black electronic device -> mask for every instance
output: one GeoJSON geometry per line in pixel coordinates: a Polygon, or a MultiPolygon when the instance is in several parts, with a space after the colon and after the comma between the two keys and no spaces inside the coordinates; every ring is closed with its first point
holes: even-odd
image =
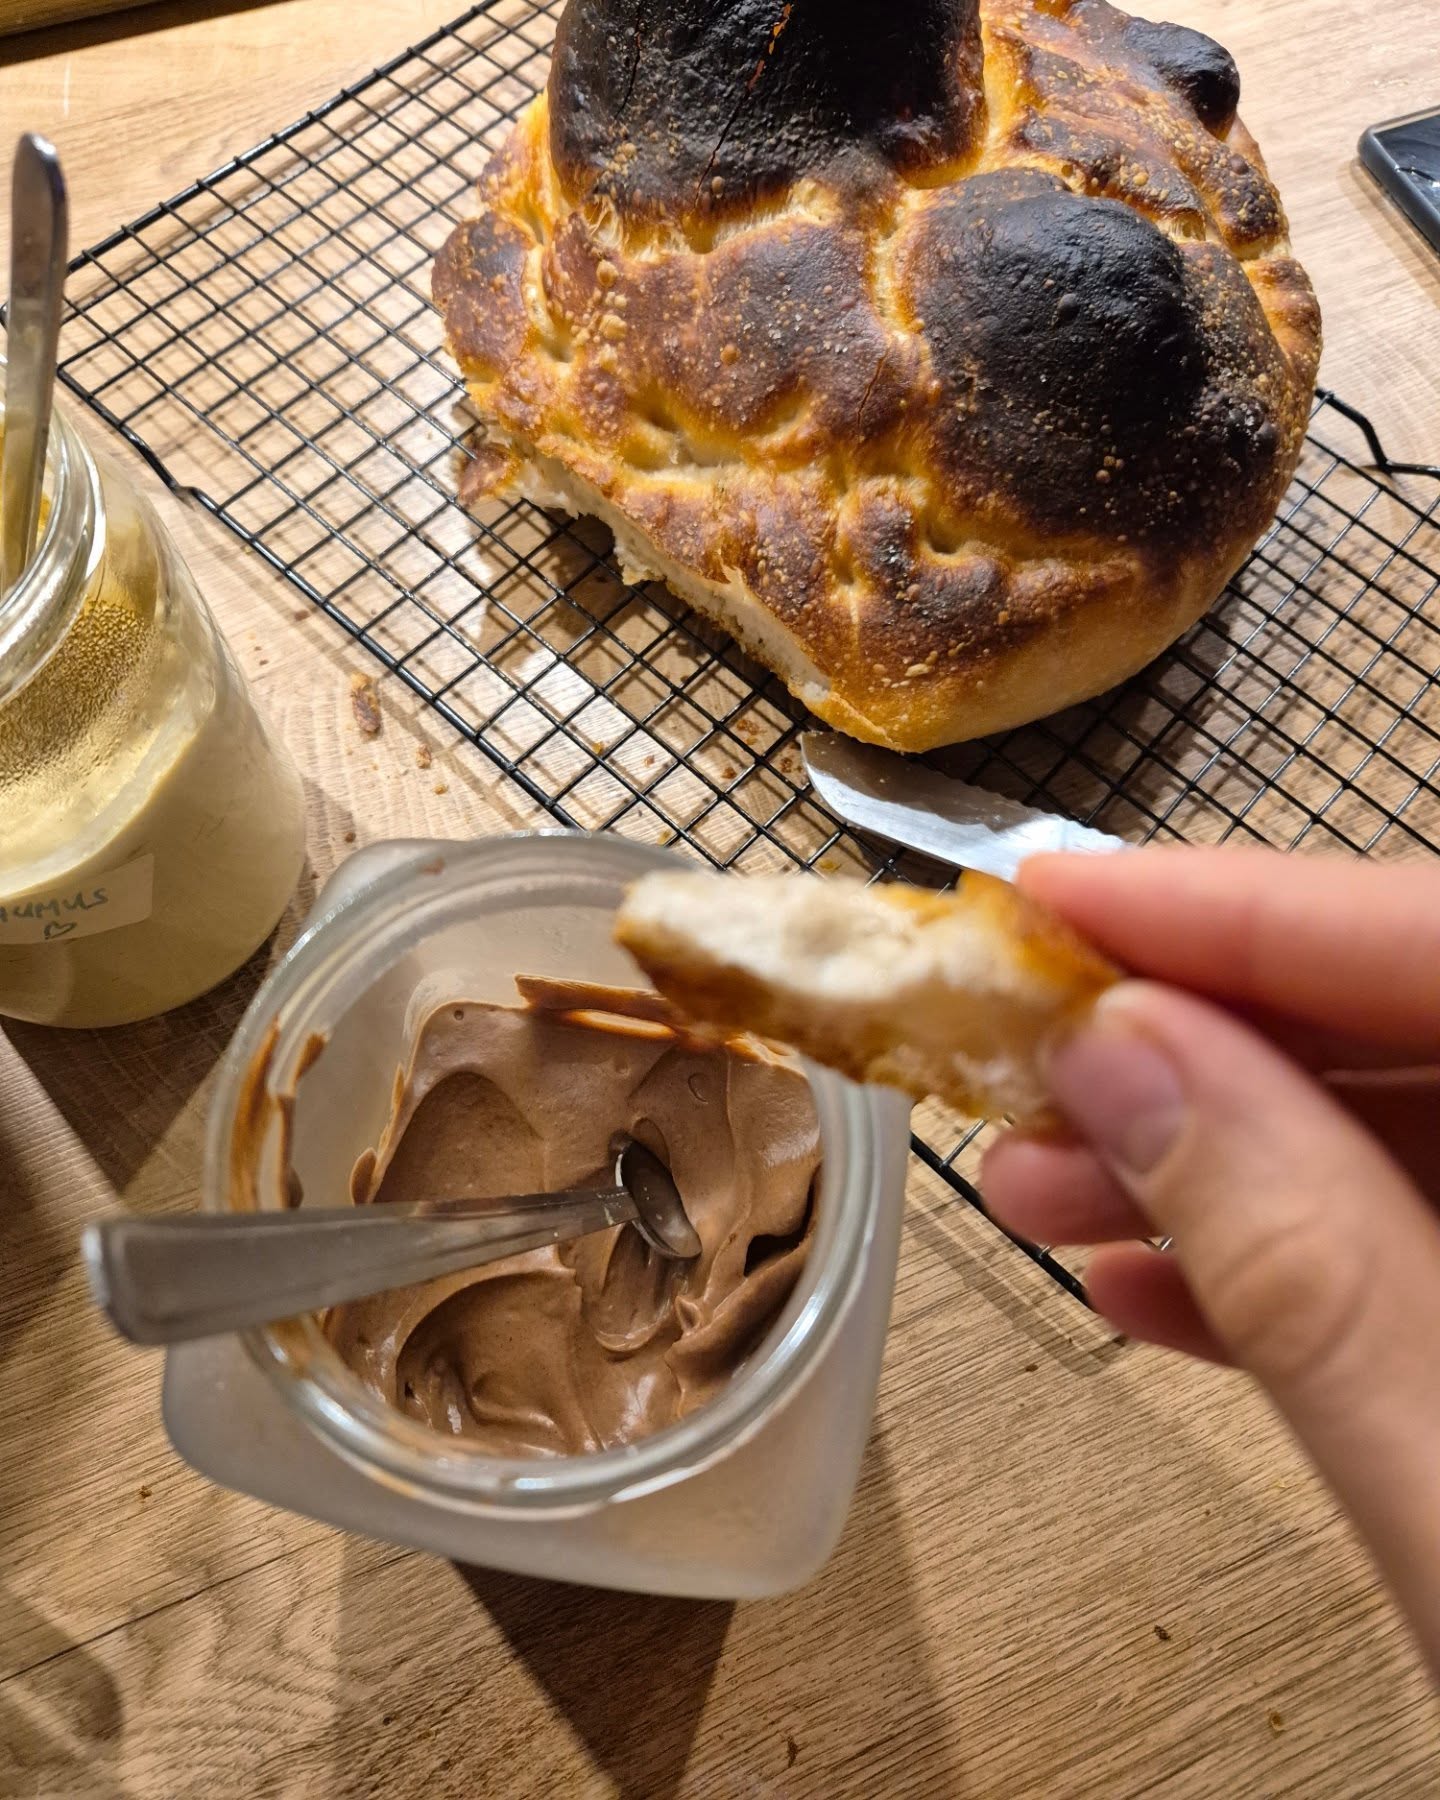
{"type": "Polygon", "coordinates": [[[1363,163],[1435,250],[1440,251],[1440,107],[1372,127],[1360,138],[1359,153],[1363,163]]]}

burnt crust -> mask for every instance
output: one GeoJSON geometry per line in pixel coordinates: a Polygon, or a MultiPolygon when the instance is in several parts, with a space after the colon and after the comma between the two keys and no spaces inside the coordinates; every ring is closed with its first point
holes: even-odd
{"type": "Polygon", "coordinates": [[[1233,112],[1233,64],[1199,33],[1137,23],[1102,0],[987,0],[983,84],[973,76],[967,6],[836,6],[829,37],[806,4],[640,7],[573,0],[562,23],[549,92],[528,109],[482,179],[477,217],[458,228],[437,258],[433,291],[491,441],[463,484],[467,499],[522,490],[604,515],[624,533],[636,571],[654,570],[731,629],[826,719],[857,734],[913,750],[994,730],[1095,693],[1143,665],[1206,609],[1272,514],[1299,453],[1319,349],[1319,316],[1259,154],[1233,112]],[[930,56],[910,115],[873,105],[852,78],[857,59],[917,78],[902,35],[861,30],[879,15],[950,34],[967,104],[938,89],[930,56]],[[748,67],[744,100],[717,138],[711,92],[748,67]]]}
{"type": "Polygon", "coordinates": [[[1239,70],[1228,52],[1214,40],[1193,28],[1136,18],[1129,21],[1123,30],[1124,41],[1153,67],[1158,75],[1189,102],[1201,124],[1212,133],[1223,134],[1235,120],[1240,94],[1239,70]]]}
{"type": "Polygon", "coordinates": [[[1102,530],[1120,542],[1175,551],[1199,550],[1218,528],[1210,499],[1222,494],[1229,505],[1264,478],[1274,460],[1279,433],[1265,393],[1284,388],[1284,366],[1259,304],[1231,256],[1170,238],[1145,216],[1114,200],[1074,194],[1056,177],[1032,170],[1002,170],[959,183],[928,211],[903,278],[928,342],[943,390],[934,444],[954,484],[975,480],[1006,497],[1037,534],[1102,530]]]}
{"type": "Polygon", "coordinates": [[[590,0],[568,7],[557,30],[550,84],[550,148],[555,167],[570,200],[605,195],[622,214],[671,215],[677,208],[734,213],[774,194],[799,177],[834,177],[861,186],[881,172],[867,164],[913,173],[969,151],[983,115],[977,0],[729,0],[590,0]]]}

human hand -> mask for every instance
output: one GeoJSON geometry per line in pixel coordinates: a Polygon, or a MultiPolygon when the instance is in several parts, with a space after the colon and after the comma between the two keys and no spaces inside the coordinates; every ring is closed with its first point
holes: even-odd
{"type": "Polygon", "coordinates": [[[1037,1242],[1102,1244],[1086,1274],[1091,1301],[1118,1327],[1134,1337],[1241,1366],[1261,1382],[1366,1538],[1440,1677],[1440,868],[1294,858],[1262,850],[1170,848],[1107,857],[1043,856],[1025,863],[1018,881],[1136,976],[1104,996],[1091,1024],[1056,1053],[1049,1072],[1054,1096],[1072,1134],[1048,1139],[1011,1131],[990,1148],[982,1177],[988,1207],[1008,1229],[1037,1242]],[[1158,1254],[1136,1238],[1173,1236],[1173,1254],[1158,1254]]]}

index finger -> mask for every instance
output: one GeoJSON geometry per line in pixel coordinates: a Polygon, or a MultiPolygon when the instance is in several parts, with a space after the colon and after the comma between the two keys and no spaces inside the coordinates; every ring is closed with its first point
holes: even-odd
{"type": "Polygon", "coordinates": [[[1428,1062],[1440,1056],[1440,864],[1385,864],[1297,855],[1261,849],[1167,845],[1113,855],[1043,855],[1028,859],[1017,875],[1018,886],[1065,917],[1089,940],[1132,972],[1242,1007],[1257,1008],[1312,1027],[1358,1038],[1428,1062]]]}

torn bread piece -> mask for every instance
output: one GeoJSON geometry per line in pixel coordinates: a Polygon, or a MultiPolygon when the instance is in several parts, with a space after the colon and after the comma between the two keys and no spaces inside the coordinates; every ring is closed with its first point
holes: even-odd
{"type": "Polygon", "coordinates": [[[1042,1073],[1047,1048],[1075,1025],[1121,973],[1058,918],[1004,881],[968,872],[954,891],[938,893],[901,884],[878,886],[799,875],[744,877],[678,872],[647,875],[631,888],[617,915],[616,936],[667,1000],[697,1021],[775,1038],[854,1079],[897,1087],[916,1099],[934,1096],[976,1117],[1001,1115],[1037,1125],[1052,1117],[1042,1073]]]}

